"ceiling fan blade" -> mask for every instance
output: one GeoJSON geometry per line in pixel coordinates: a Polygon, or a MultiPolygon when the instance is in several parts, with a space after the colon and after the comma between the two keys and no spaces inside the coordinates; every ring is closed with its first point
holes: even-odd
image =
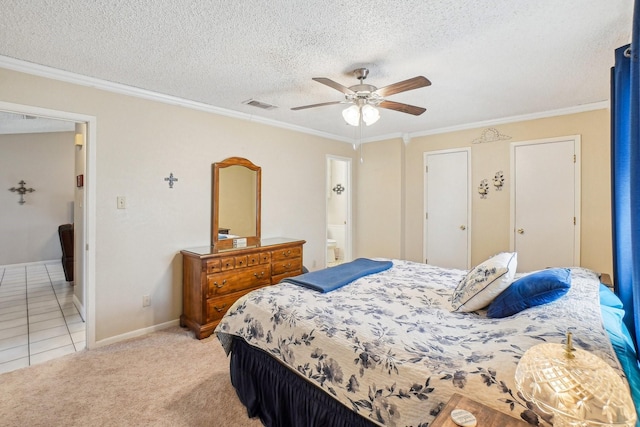
{"type": "Polygon", "coordinates": [[[355,92],[347,87],[344,86],[330,79],[322,77],[318,77],[320,78],[312,78],[312,81],[313,80],[326,85],[335,89],[345,94],[355,94],[355,92]]]}
{"type": "Polygon", "coordinates": [[[414,106],[407,104],[390,101],[386,100],[381,102],[378,106],[384,108],[399,111],[405,113],[411,114],[416,116],[420,115],[426,111],[426,109],[421,107],[414,106]]]}
{"type": "Polygon", "coordinates": [[[426,78],[422,76],[418,76],[413,78],[399,82],[378,89],[373,93],[375,93],[383,97],[386,97],[398,93],[415,89],[431,85],[431,82],[426,78]]]}
{"type": "Polygon", "coordinates": [[[330,101],[332,102],[327,102],[302,106],[296,107],[291,108],[291,110],[300,110],[305,109],[312,108],[329,105],[340,104],[349,103],[351,102],[345,101],[330,101]]]}

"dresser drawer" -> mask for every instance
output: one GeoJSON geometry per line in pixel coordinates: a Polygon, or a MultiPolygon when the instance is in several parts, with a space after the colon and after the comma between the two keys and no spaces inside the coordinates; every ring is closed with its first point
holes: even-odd
{"type": "Polygon", "coordinates": [[[269,266],[263,266],[262,265],[233,270],[210,275],[207,276],[207,281],[206,298],[210,298],[217,295],[222,295],[269,284],[270,278],[269,266]]]}
{"type": "Polygon", "coordinates": [[[302,261],[299,257],[297,258],[274,262],[272,264],[272,275],[278,275],[286,273],[295,272],[300,272],[302,265],[302,261]]]}
{"type": "Polygon", "coordinates": [[[271,256],[269,252],[260,252],[262,253],[257,253],[251,254],[247,256],[247,265],[250,266],[261,264],[266,264],[270,263],[271,259],[271,256]]]}
{"type": "Polygon", "coordinates": [[[248,256],[246,255],[242,255],[244,256],[238,256],[234,257],[234,260],[235,268],[242,268],[247,266],[248,256]]]}
{"type": "Polygon", "coordinates": [[[205,264],[206,274],[210,274],[222,271],[221,270],[221,263],[220,259],[210,259],[212,260],[207,260],[205,264]]]}
{"type": "Polygon", "coordinates": [[[284,279],[291,277],[297,276],[303,273],[301,272],[303,271],[296,271],[294,272],[289,272],[277,275],[272,275],[271,283],[274,285],[279,283],[284,279]]]}
{"type": "Polygon", "coordinates": [[[254,289],[247,289],[241,291],[217,297],[208,299],[206,303],[206,323],[217,321],[221,319],[227,311],[233,304],[236,301],[242,296],[254,289]]]}
{"type": "Polygon", "coordinates": [[[293,247],[291,248],[287,248],[279,250],[272,251],[271,254],[272,261],[280,261],[295,258],[301,258],[301,247],[293,247]]]}
{"type": "Polygon", "coordinates": [[[221,271],[226,271],[231,270],[235,268],[235,257],[226,257],[220,259],[221,265],[221,271]]]}

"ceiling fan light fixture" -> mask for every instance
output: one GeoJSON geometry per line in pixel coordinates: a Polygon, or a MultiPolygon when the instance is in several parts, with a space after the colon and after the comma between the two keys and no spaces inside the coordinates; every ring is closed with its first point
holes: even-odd
{"type": "Polygon", "coordinates": [[[342,114],[344,119],[349,125],[354,126],[358,126],[360,121],[360,110],[357,105],[353,105],[343,110],[342,114]]]}
{"type": "Polygon", "coordinates": [[[352,126],[360,126],[360,119],[362,116],[362,121],[368,126],[373,124],[379,120],[380,116],[378,109],[371,105],[367,104],[361,106],[357,105],[353,105],[345,109],[342,113],[343,117],[347,123],[352,126]]]}
{"type": "Polygon", "coordinates": [[[362,107],[361,112],[363,120],[367,126],[371,125],[378,121],[380,117],[379,111],[371,105],[367,104],[362,107]]]}

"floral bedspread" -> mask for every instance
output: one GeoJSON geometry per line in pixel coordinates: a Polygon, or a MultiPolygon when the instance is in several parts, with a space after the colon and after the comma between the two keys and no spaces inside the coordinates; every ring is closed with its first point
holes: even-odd
{"type": "Polygon", "coordinates": [[[528,309],[505,319],[486,318],[485,310],[469,313],[451,313],[449,298],[466,271],[441,268],[407,261],[393,260],[394,265],[391,269],[359,279],[346,286],[328,293],[322,293],[286,283],[260,289],[246,295],[232,306],[215,331],[226,350],[230,351],[231,335],[241,336],[248,343],[264,350],[359,414],[380,425],[391,426],[428,426],[455,391],[533,425],[552,425],[551,419],[534,409],[516,391],[514,375],[518,360],[529,347],[544,342],[562,343],[569,328],[572,332],[575,346],[600,356],[624,377],[602,324],[599,306],[598,277],[594,272],[580,268],[572,268],[572,286],[567,295],[552,303],[528,309]]]}

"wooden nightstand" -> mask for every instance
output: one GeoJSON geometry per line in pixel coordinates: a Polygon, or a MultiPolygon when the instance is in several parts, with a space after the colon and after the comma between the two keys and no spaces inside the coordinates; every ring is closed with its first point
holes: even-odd
{"type": "Polygon", "coordinates": [[[459,427],[453,421],[450,416],[451,412],[455,409],[463,409],[470,412],[476,417],[477,423],[477,427],[524,427],[530,425],[522,421],[497,411],[482,404],[462,396],[462,395],[455,393],[430,426],[431,427],[459,427]]]}
{"type": "Polygon", "coordinates": [[[606,273],[602,273],[600,276],[600,282],[606,286],[613,291],[614,289],[613,283],[610,275],[606,273]]]}

